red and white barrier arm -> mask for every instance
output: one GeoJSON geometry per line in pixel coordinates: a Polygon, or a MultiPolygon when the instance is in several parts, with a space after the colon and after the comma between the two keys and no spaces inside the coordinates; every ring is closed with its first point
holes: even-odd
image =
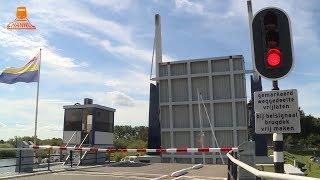
{"type": "Polygon", "coordinates": [[[162,148],[156,149],[123,149],[105,148],[85,147],[70,147],[54,146],[50,146],[47,145],[43,146],[32,146],[29,148],[34,149],[47,149],[66,150],[85,151],[89,151],[108,152],[149,152],[168,153],[202,153],[200,152],[207,153],[226,153],[232,150],[234,151],[238,151],[238,148],[234,147],[209,148],[208,147],[202,148],[170,148],[166,149],[162,148]]]}

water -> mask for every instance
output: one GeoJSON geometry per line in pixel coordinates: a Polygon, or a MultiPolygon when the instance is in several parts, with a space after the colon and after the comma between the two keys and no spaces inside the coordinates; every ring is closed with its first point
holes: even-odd
{"type": "MultiPolygon", "coordinates": [[[[15,171],[15,166],[11,166],[13,167],[8,167],[0,168],[0,176],[6,175],[7,174],[14,173],[15,171]]],[[[12,165],[16,165],[14,164],[16,163],[14,158],[12,159],[0,159],[0,166],[12,165]]]]}

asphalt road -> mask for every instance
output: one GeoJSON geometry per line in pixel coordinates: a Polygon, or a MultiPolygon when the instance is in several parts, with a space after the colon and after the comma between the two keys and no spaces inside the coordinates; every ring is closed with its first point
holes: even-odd
{"type": "Polygon", "coordinates": [[[156,163],[148,165],[139,167],[108,167],[110,166],[78,170],[60,172],[33,176],[16,178],[16,179],[21,180],[69,180],[73,179],[80,180],[102,180],[125,179],[178,179],[182,180],[186,179],[209,180],[219,180],[226,179],[227,175],[227,167],[224,165],[206,165],[202,168],[197,170],[191,170],[186,174],[182,176],[178,177],[170,177],[170,174],[175,171],[193,166],[190,164],[183,164],[161,163],[156,163]]]}

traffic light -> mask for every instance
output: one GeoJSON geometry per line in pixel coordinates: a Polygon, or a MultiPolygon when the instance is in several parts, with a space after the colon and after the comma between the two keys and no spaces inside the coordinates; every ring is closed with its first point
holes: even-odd
{"type": "Polygon", "coordinates": [[[289,18],[283,10],[276,8],[265,8],[258,12],[254,17],[252,24],[252,31],[254,47],[255,67],[258,73],[262,76],[269,79],[275,80],[285,76],[289,73],[292,68],[293,63],[292,48],[291,34],[289,18]]]}

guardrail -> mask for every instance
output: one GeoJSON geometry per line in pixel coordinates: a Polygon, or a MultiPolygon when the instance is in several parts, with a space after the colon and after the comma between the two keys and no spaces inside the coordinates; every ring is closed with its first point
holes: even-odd
{"type": "Polygon", "coordinates": [[[238,173],[238,167],[240,167],[256,176],[256,177],[261,178],[268,178],[286,180],[318,180],[320,179],[316,178],[300,176],[286,174],[267,172],[258,170],[251,166],[240,161],[241,160],[236,159],[237,157],[237,153],[232,150],[231,151],[227,153],[228,161],[228,180],[235,180],[239,177],[237,177],[238,173]]]}

